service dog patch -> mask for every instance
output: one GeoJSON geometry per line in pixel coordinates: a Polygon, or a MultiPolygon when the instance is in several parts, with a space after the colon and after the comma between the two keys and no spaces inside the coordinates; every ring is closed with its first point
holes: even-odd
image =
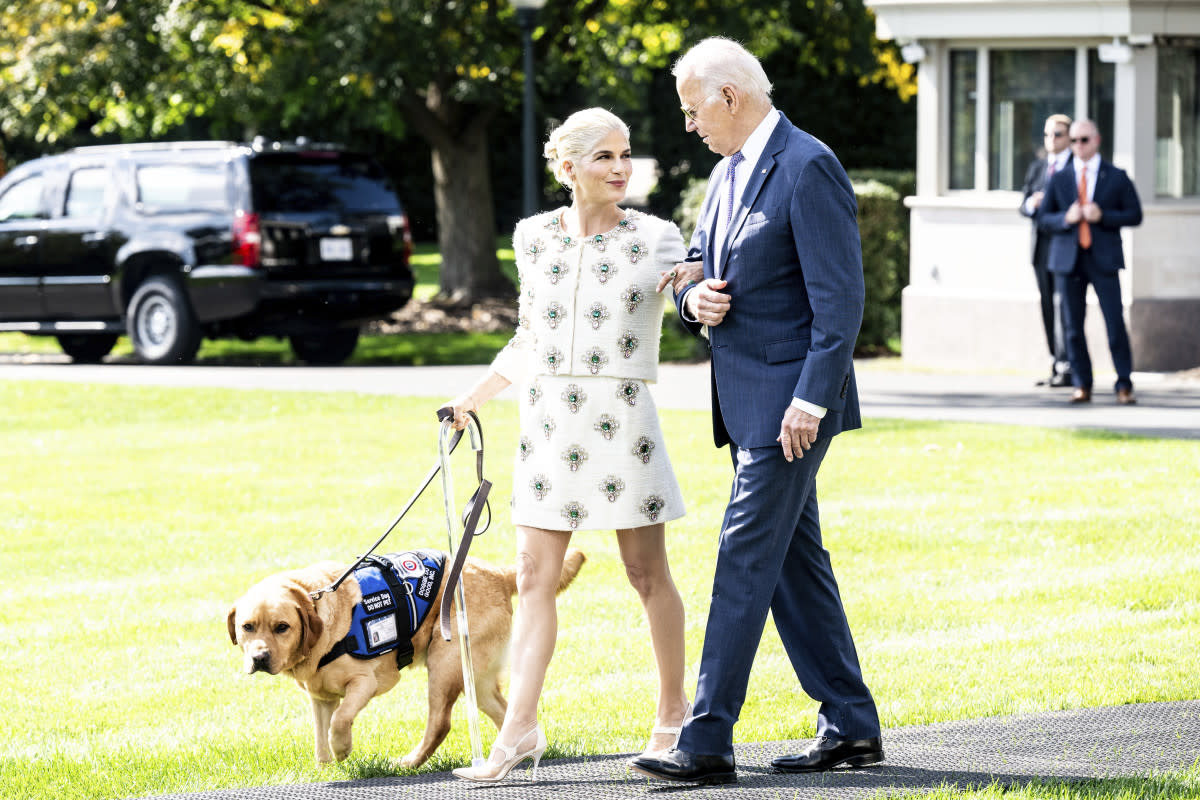
{"type": "Polygon", "coordinates": [[[355,606],[350,631],[345,641],[345,652],[353,657],[363,659],[373,658],[399,649],[398,658],[401,668],[412,661],[411,638],[429,613],[438,590],[448,556],[440,551],[419,550],[381,556],[368,556],[354,572],[362,594],[362,601],[355,606]]]}

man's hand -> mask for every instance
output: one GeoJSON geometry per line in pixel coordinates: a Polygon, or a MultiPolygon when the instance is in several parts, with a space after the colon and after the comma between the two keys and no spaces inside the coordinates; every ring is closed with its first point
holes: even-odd
{"type": "Polygon", "coordinates": [[[1064,218],[1067,224],[1073,225],[1079,222],[1083,216],[1081,207],[1078,202],[1075,202],[1066,210],[1064,218]]]}
{"type": "Polygon", "coordinates": [[[1091,224],[1100,223],[1102,216],[1102,210],[1095,202],[1089,202],[1082,207],[1082,217],[1091,224]]]}
{"type": "Polygon", "coordinates": [[[684,261],[676,264],[674,269],[668,272],[660,273],[660,278],[656,288],[657,292],[661,293],[668,285],[672,286],[673,293],[677,294],[689,285],[697,283],[703,278],[703,266],[701,261],[684,261]]]}
{"type": "Polygon", "coordinates": [[[1035,210],[1040,207],[1044,195],[1044,191],[1036,191],[1030,195],[1030,202],[1031,208],[1035,210]]]}
{"type": "Polygon", "coordinates": [[[695,320],[710,327],[714,327],[722,322],[730,307],[731,296],[718,291],[726,287],[727,281],[716,279],[706,279],[689,292],[685,300],[686,308],[695,320]]]}
{"type": "Polygon", "coordinates": [[[816,440],[819,426],[821,419],[805,411],[789,405],[781,423],[781,433],[777,440],[781,443],[785,459],[790,462],[795,458],[803,458],[803,451],[810,449],[816,440]]]}

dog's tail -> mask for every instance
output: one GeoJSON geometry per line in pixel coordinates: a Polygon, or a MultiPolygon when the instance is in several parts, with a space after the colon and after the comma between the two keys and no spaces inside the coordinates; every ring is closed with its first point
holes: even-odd
{"type": "MultiPolygon", "coordinates": [[[[561,573],[556,593],[561,593],[572,583],[586,559],[585,553],[575,548],[569,548],[565,554],[561,573]]],[[[504,575],[510,595],[515,595],[517,591],[517,567],[513,565],[504,568],[504,575]]]]}
{"type": "Polygon", "coordinates": [[[572,583],[586,559],[585,554],[580,550],[573,548],[569,548],[565,554],[562,570],[556,593],[561,593],[572,583]]]}

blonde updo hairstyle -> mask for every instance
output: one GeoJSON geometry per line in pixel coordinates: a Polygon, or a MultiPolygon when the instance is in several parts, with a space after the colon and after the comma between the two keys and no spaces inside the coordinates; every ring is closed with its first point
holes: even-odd
{"type": "Polygon", "coordinates": [[[544,155],[560,184],[570,191],[573,190],[573,181],[564,166],[567,161],[577,165],[603,139],[613,131],[619,131],[627,140],[630,135],[629,127],[617,116],[603,108],[588,108],[573,113],[560,125],[552,131],[544,147],[544,155]]]}

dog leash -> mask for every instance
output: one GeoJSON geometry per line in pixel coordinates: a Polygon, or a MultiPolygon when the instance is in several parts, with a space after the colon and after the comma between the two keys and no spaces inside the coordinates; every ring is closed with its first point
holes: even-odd
{"type": "MultiPolygon", "coordinates": [[[[490,526],[491,518],[490,505],[486,499],[492,484],[483,478],[483,444],[482,429],[477,415],[473,412],[467,412],[474,427],[471,432],[473,446],[476,442],[476,469],[479,487],[468,502],[463,512],[463,522],[466,528],[451,571],[447,573],[447,581],[442,606],[442,614],[448,613],[449,605],[447,598],[451,596],[458,580],[470,541],[474,536],[483,534],[490,526]],[[483,508],[488,509],[488,520],[482,530],[475,531],[483,508]]],[[[393,522],[368,550],[361,555],[329,586],[310,593],[310,598],[315,602],[324,594],[337,591],[340,586],[386,539],[412,507],[442,468],[442,459],[439,453],[439,459],[426,475],[419,487],[393,522]]],[[[445,451],[447,455],[453,452],[465,432],[460,430],[455,432],[445,451]]],[[[451,408],[438,409],[438,419],[444,423],[453,413],[451,408]]],[[[450,641],[448,624],[443,618],[443,636],[450,641]]]]}

